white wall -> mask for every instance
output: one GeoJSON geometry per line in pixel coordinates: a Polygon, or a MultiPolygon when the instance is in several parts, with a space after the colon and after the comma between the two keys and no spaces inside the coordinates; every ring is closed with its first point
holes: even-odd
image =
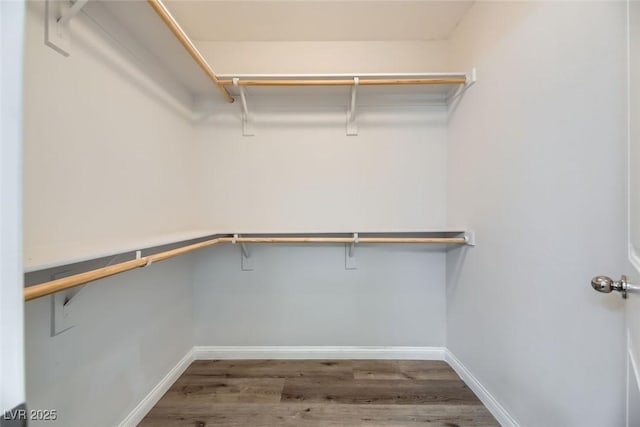
{"type": "MultiPolygon", "coordinates": [[[[198,170],[198,193],[202,195],[201,226],[228,232],[299,232],[414,231],[444,228],[445,222],[446,111],[444,107],[400,108],[396,107],[358,107],[358,136],[346,136],[344,100],[311,92],[304,107],[296,97],[267,100],[250,97],[255,136],[243,137],[238,107],[221,112],[197,127],[198,170]]],[[[445,346],[445,254],[422,246],[370,246],[357,249],[357,270],[345,270],[344,245],[322,246],[295,245],[290,247],[250,245],[255,271],[241,271],[239,247],[215,248],[199,253],[194,286],[195,338],[196,345],[312,345],[445,346]]]]}
{"type": "Polygon", "coordinates": [[[453,68],[477,66],[480,78],[451,116],[448,151],[448,220],[477,230],[478,246],[471,250],[452,252],[448,258],[447,346],[514,417],[523,426],[571,426],[590,427],[623,425],[623,312],[620,299],[595,293],[588,284],[593,275],[622,273],[625,256],[625,22],[623,2],[478,2],[472,7],[455,32],[451,47],[453,68]]]}
{"type": "Polygon", "coordinates": [[[72,299],[70,313],[75,327],[51,338],[51,297],[45,297],[28,302],[25,307],[26,337],[27,403],[30,409],[56,409],[58,417],[56,421],[33,421],[29,425],[40,426],[83,427],[89,425],[97,427],[111,427],[119,424],[129,413],[193,347],[192,277],[193,265],[191,256],[183,256],[96,282],[85,287],[72,299]]]}
{"type": "Polygon", "coordinates": [[[44,44],[44,2],[28,2],[28,20],[26,36],[25,89],[25,181],[24,195],[25,265],[44,264],[53,259],[71,259],[99,252],[106,247],[115,247],[193,228],[193,152],[186,147],[192,139],[191,121],[176,114],[178,102],[164,102],[168,97],[161,84],[147,77],[144,66],[135,60],[135,46],[120,47],[113,43],[81,12],[72,23],[72,52],[70,57],[64,57],[44,44]]]}
{"type": "Polygon", "coordinates": [[[405,109],[393,108],[361,108],[358,117],[359,136],[346,136],[346,110],[337,105],[330,107],[299,107],[298,112],[270,106],[258,107],[253,103],[255,136],[244,138],[237,108],[234,113],[220,112],[208,122],[198,127],[196,139],[199,163],[196,168],[199,175],[197,191],[203,196],[200,221],[202,227],[233,232],[284,232],[414,231],[443,228],[445,224],[446,111],[441,107],[405,109]]]}
{"type": "Polygon", "coordinates": [[[445,252],[432,251],[416,246],[362,246],[356,248],[357,270],[345,270],[345,245],[265,246],[249,245],[254,271],[241,271],[239,246],[214,247],[199,252],[195,266],[194,309],[196,345],[339,346],[445,346],[445,252]]]}
{"type": "Polygon", "coordinates": [[[196,41],[198,48],[207,59],[218,74],[261,74],[272,73],[276,74],[371,73],[442,72],[447,70],[447,55],[448,43],[444,41],[359,41],[319,42],[308,41],[288,42],[224,42],[196,41]]]}
{"type": "MultiPolygon", "coordinates": [[[[442,107],[406,108],[358,105],[358,136],[346,136],[346,104],[350,94],[325,89],[307,91],[306,98],[284,95],[267,99],[256,96],[248,97],[256,136],[243,137],[238,107],[221,111],[197,127],[199,194],[204,195],[201,226],[232,232],[298,232],[413,231],[444,228],[445,220],[446,110],[442,107]]],[[[377,345],[444,346],[444,252],[429,252],[425,247],[367,247],[357,249],[358,270],[345,270],[344,246],[292,247],[251,247],[255,271],[241,271],[238,248],[215,248],[198,255],[194,293],[196,338],[197,345],[377,345]]],[[[199,47],[220,73],[316,73],[445,71],[446,51],[443,42],[198,42],[199,47]]]]}
{"type": "MultiPolygon", "coordinates": [[[[178,101],[172,103],[156,82],[148,78],[138,62],[94,27],[82,12],[72,23],[72,54],[67,59],[44,45],[43,2],[29,2],[27,6],[25,96],[25,256],[28,261],[87,255],[118,242],[127,242],[185,230],[193,226],[193,152],[188,148],[193,136],[191,122],[181,115],[178,101]]],[[[59,420],[32,425],[87,426],[113,426],[122,420],[192,347],[192,258],[185,256],[87,285],[70,302],[74,328],[51,338],[51,296],[27,302],[25,316],[26,329],[27,405],[34,409],[56,409],[59,420]]]]}
{"type": "Polygon", "coordinates": [[[24,17],[24,4],[20,2],[0,2],[0,44],[2,55],[0,62],[0,149],[0,228],[0,379],[0,416],[25,401],[24,374],[22,282],[22,258],[21,203],[22,93],[22,72],[24,17]]]}

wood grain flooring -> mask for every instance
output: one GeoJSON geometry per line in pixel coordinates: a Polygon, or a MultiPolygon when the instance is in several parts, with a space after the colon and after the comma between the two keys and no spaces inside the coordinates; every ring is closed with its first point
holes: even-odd
{"type": "Polygon", "coordinates": [[[147,415],[140,425],[145,427],[280,426],[316,427],[321,426],[417,426],[444,427],[484,427],[500,426],[474,394],[445,362],[439,361],[333,360],[214,360],[194,362],[147,415]]]}

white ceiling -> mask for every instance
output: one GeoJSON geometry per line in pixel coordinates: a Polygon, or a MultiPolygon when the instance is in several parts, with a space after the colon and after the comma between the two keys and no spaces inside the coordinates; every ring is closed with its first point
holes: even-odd
{"type": "Polygon", "coordinates": [[[285,1],[269,0],[166,0],[165,4],[183,28],[192,39],[202,41],[356,41],[441,40],[449,37],[473,1],[383,0],[291,0],[285,1]]]}

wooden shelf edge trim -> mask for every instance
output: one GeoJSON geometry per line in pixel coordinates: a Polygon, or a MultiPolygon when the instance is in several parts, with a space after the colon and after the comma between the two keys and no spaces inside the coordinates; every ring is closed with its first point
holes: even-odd
{"type": "Polygon", "coordinates": [[[75,287],[120,273],[146,266],[152,263],[161,261],[199,249],[220,243],[220,238],[215,238],[199,243],[193,244],[128,261],[70,276],[46,282],[28,287],[24,289],[24,299],[27,301],[34,299],[67,289],[75,287]]]}
{"type": "Polygon", "coordinates": [[[194,60],[220,90],[222,94],[229,103],[233,103],[234,99],[220,82],[217,76],[209,64],[204,57],[198,50],[195,45],[168,10],[161,0],[146,0],[149,4],[159,16],[174,35],[187,51],[194,60]]]}
{"type": "Polygon", "coordinates": [[[24,300],[28,301],[114,275],[162,261],[200,249],[222,243],[364,243],[411,243],[434,244],[467,244],[467,239],[463,237],[361,237],[357,239],[353,237],[218,237],[212,239],[128,261],[78,274],[30,286],[24,289],[24,300]]]}

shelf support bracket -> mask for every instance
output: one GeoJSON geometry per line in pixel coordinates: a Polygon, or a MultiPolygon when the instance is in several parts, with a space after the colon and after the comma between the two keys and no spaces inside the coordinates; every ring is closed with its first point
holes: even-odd
{"type": "MultiPolygon", "coordinates": [[[[253,261],[251,257],[251,254],[248,247],[245,243],[239,243],[241,250],[241,267],[242,271],[253,271],[253,261]]],[[[236,238],[238,240],[239,234],[234,234],[232,241],[233,245],[237,243],[236,238]]]]}
{"type": "Polygon", "coordinates": [[[467,82],[465,84],[465,89],[470,87],[477,82],[477,72],[475,67],[474,67],[469,74],[469,78],[467,82]]]}
{"type": "Polygon", "coordinates": [[[350,270],[358,269],[357,268],[355,254],[355,248],[359,241],[358,233],[353,233],[353,239],[354,239],[352,243],[345,243],[345,269],[350,270]]]}
{"type": "Polygon", "coordinates": [[[467,231],[464,233],[465,245],[474,247],[475,245],[476,247],[476,236],[474,231],[467,231]]]}
{"type": "MultiPolygon", "coordinates": [[[[141,259],[142,257],[142,250],[137,250],[136,253],[136,259],[141,259]]],[[[153,259],[151,258],[150,257],[147,261],[147,263],[142,267],[147,267],[151,265],[153,263],[153,259]]]]}
{"type": "Polygon", "coordinates": [[[88,2],[88,0],[77,0],[71,3],[64,0],[47,0],[45,7],[45,44],[52,48],[64,56],[69,56],[71,40],[70,31],[70,22],[88,2]]]}
{"type": "MultiPolygon", "coordinates": [[[[51,325],[50,336],[53,337],[59,335],[75,326],[74,312],[72,303],[77,300],[77,296],[84,287],[84,286],[76,288],[51,294],[51,325]]],[[[74,273],[70,270],[66,270],[53,274],[50,280],[54,280],[69,276],[74,273]]]]}
{"type": "Polygon", "coordinates": [[[245,90],[244,86],[239,85],[239,78],[233,78],[233,84],[239,91],[241,99],[242,111],[242,116],[243,136],[254,136],[253,125],[252,119],[250,114],[248,108],[245,90]]]}
{"type": "Polygon", "coordinates": [[[88,2],[90,0],[76,0],[70,7],[62,12],[61,16],[58,20],[58,23],[63,26],[68,25],[72,18],[76,16],[80,11],[88,2]]]}
{"type": "Polygon", "coordinates": [[[451,102],[455,100],[461,96],[472,86],[476,83],[477,79],[477,75],[476,68],[472,68],[472,69],[467,75],[466,82],[460,87],[455,90],[447,97],[446,102],[448,106],[451,102]]]}
{"type": "Polygon", "coordinates": [[[354,83],[351,89],[351,96],[350,105],[348,109],[347,116],[347,130],[346,134],[349,136],[358,136],[358,129],[356,119],[356,107],[357,93],[357,89],[359,85],[359,78],[354,76],[354,83]]]}

